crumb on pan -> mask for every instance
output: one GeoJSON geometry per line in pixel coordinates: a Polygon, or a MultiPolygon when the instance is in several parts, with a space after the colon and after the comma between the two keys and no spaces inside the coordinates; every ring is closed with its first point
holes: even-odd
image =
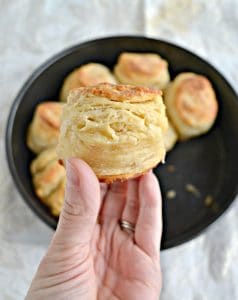
{"type": "Polygon", "coordinates": [[[188,192],[193,194],[194,196],[199,197],[200,197],[200,191],[192,184],[189,183],[185,185],[185,190],[188,192]]]}
{"type": "Polygon", "coordinates": [[[211,209],[213,213],[218,213],[218,212],[220,208],[219,204],[216,202],[215,202],[211,205],[211,209]]]}
{"type": "Polygon", "coordinates": [[[206,207],[209,207],[214,204],[214,199],[211,195],[207,195],[204,200],[204,203],[206,207]]]}
{"type": "Polygon", "coordinates": [[[175,166],[173,165],[168,165],[167,170],[167,171],[171,173],[175,172],[175,166]]]}
{"type": "Polygon", "coordinates": [[[176,191],[172,189],[170,190],[168,190],[166,194],[166,198],[168,199],[172,199],[176,197],[176,191]]]}

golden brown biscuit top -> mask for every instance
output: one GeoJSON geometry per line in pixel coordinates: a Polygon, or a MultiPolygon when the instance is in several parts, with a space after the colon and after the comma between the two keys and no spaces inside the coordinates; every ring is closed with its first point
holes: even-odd
{"type": "Polygon", "coordinates": [[[129,78],[133,78],[135,74],[138,76],[147,76],[145,77],[153,76],[151,77],[158,75],[162,69],[166,68],[167,66],[167,62],[160,57],[159,55],[150,53],[130,53],[124,52],[126,53],[122,53],[119,57],[118,63],[123,69],[124,74],[129,78]]]}
{"type": "Polygon", "coordinates": [[[43,122],[56,129],[59,129],[60,125],[61,116],[62,112],[62,105],[61,103],[53,102],[45,102],[43,103],[38,105],[36,112],[36,114],[43,122]]]}
{"type": "Polygon", "coordinates": [[[71,91],[69,98],[69,103],[73,103],[78,97],[92,95],[98,97],[107,98],[113,101],[120,102],[131,102],[129,103],[144,102],[150,101],[157,96],[161,96],[162,94],[161,90],[151,88],[143,87],[139,87],[127,85],[118,85],[107,83],[102,83],[95,86],[86,87],[71,91]]]}
{"type": "MultiPolygon", "coordinates": [[[[201,123],[204,124],[210,123],[215,118],[217,113],[218,107],[215,94],[211,84],[207,78],[203,76],[194,74],[191,73],[189,77],[187,73],[185,78],[180,81],[176,91],[175,100],[175,105],[178,112],[182,120],[189,125],[194,126],[201,123]]],[[[178,75],[177,80],[180,79],[178,75]]]]}

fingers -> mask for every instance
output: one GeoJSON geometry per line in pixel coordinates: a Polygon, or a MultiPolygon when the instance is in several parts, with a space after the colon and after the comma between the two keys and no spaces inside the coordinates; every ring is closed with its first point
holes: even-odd
{"type": "Polygon", "coordinates": [[[101,196],[101,200],[102,202],[108,190],[108,185],[105,183],[100,183],[100,188],[101,196]]]}
{"type": "Polygon", "coordinates": [[[139,193],[138,188],[139,179],[132,179],[128,181],[128,185],[126,201],[124,209],[122,214],[122,218],[121,219],[130,223],[134,225],[136,222],[138,214],[139,207],[139,203],[138,196],[139,198],[138,191],[139,193]]]}
{"type": "Polygon", "coordinates": [[[84,162],[78,159],[69,159],[66,163],[66,176],[67,174],[65,199],[63,209],[60,217],[57,230],[55,235],[54,242],[62,243],[66,246],[70,246],[80,244],[85,244],[90,242],[96,222],[100,206],[100,188],[98,180],[90,167],[84,162]]]}
{"type": "Polygon", "coordinates": [[[139,212],[135,230],[135,241],[138,246],[149,255],[157,254],[160,248],[162,229],[161,201],[161,197],[160,188],[157,180],[153,173],[150,172],[140,178],[139,187],[139,212]]]}
{"type": "Polygon", "coordinates": [[[100,214],[100,219],[104,222],[108,221],[112,221],[117,223],[119,219],[121,216],[125,201],[127,189],[127,182],[120,182],[118,181],[111,184],[108,189],[107,194],[102,205],[101,211],[100,214]]]}

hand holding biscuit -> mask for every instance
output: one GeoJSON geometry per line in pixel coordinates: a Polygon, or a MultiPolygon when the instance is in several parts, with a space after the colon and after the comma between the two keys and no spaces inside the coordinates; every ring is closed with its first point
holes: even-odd
{"type": "Polygon", "coordinates": [[[66,164],[67,181],[66,188],[66,196],[58,227],[53,240],[46,255],[42,261],[26,298],[27,299],[117,299],[158,299],[161,286],[161,279],[159,253],[161,234],[161,199],[159,186],[157,180],[151,171],[137,179],[133,179],[127,182],[116,182],[107,187],[106,184],[100,188],[98,180],[90,167],[85,162],[75,159],[69,159],[66,164]],[[129,230],[122,226],[123,222],[131,226],[129,230]]]}

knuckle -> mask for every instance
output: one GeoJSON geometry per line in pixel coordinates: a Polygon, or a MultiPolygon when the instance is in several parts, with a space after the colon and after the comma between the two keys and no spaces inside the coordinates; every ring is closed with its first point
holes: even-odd
{"type": "Polygon", "coordinates": [[[111,184],[110,184],[109,188],[110,192],[114,193],[115,194],[123,194],[125,193],[125,189],[126,183],[124,182],[115,182],[111,184]]]}
{"type": "Polygon", "coordinates": [[[138,204],[136,199],[134,198],[130,199],[128,199],[128,209],[132,212],[137,212],[138,210],[138,204]]]}
{"type": "Polygon", "coordinates": [[[71,204],[69,200],[66,198],[64,202],[64,206],[63,213],[67,216],[80,216],[84,214],[83,209],[83,207],[81,205],[71,204]]]}

